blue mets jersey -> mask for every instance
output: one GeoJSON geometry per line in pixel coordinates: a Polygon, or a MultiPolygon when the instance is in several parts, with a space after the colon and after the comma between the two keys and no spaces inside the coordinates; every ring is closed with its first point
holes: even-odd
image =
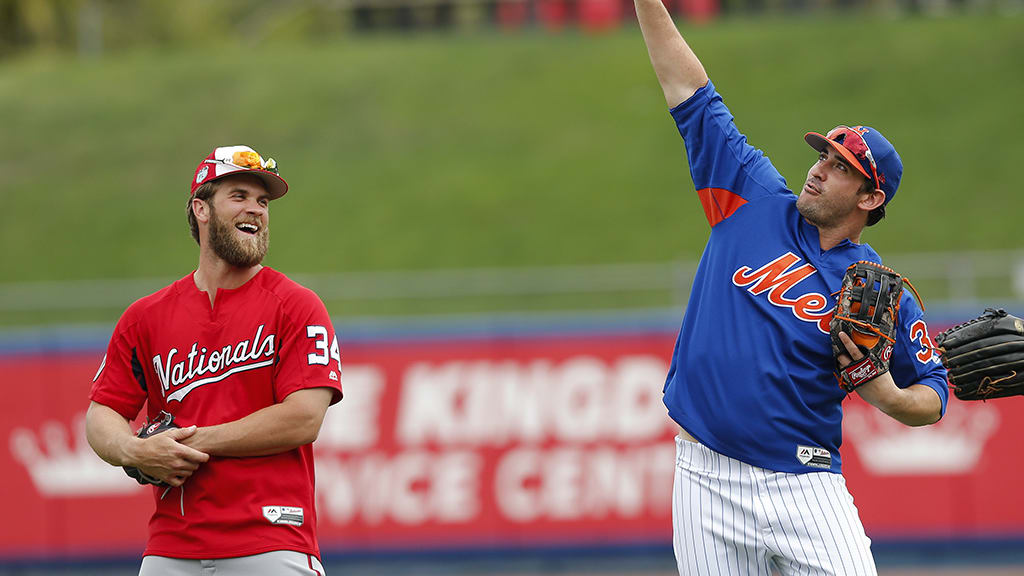
{"type": "MultiPolygon", "coordinates": [[[[747,143],[711,82],[671,111],[685,142],[692,178],[712,230],[697,271],[663,393],[670,416],[698,440],[715,451],[762,468],[786,472],[841,471],[840,454],[843,391],[837,385],[829,334],[829,322],[844,272],[851,263],[859,260],[882,261],[870,246],[845,240],[830,250],[821,250],[817,228],[803,219],[797,209],[795,195],[765,155],[747,143]]],[[[937,391],[945,413],[948,395],[944,368],[934,352],[919,303],[905,290],[901,302],[898,331],[890,365],[891,375],[900,388],[921,383],[937,391]]]]}

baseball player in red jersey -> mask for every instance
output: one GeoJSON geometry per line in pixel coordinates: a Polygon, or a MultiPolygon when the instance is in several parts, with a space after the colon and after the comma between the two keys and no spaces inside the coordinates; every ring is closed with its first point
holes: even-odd
{"type": "Polygon", "coordinates": [[[131,467],[170,486],[152,488],[156,505],[139,575],[324,574],[317,543],[312,442],[316,439],[328,406],[342,399],[340,350],[327,311],[316,294],[261,263],[268,247],[269,203],[289,190],[273,161],[244,146],[219,147],[197,166],[190,188],[188,220],[199,249],[198,269],[170,285],[133,303],[119,319],[92,387],[86,423],[89,443],[101,458],[113,465],[131,467]],[[135,437],[129,424],[145,405],[150,420],[166,410],[180,427],[143,439],[135,437]]]}

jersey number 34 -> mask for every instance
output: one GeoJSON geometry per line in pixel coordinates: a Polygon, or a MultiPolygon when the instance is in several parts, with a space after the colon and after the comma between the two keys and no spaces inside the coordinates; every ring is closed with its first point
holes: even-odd
{"type": "Polygon", "coordinates": [[[341,370],[340,351],[336,335],[333,339],[328,348],[328,331],[325,326],[317,325],[307,325],[307,337],[313,339],[315,348],[320,352],[309,353],[307,357],[309,365],[328,365],[331,359],[336,360],[339,373],[341,370]]]}

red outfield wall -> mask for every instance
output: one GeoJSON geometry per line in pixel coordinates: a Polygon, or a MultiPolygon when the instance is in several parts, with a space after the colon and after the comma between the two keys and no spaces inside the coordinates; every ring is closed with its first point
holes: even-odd
{"type": "MultiPolygon", "coordinates": [[[[661,404],[660,394],[675,335],[657,331],[650,333],[381,341],[350,342],[343,350],[345,400],[331,409],[316,445],[321,547],[331,551],[355,550],[505,548],[669,544],[674,427],[661,404]]],[[[147,490],[94,456],[84,440],[83,421],[89,387],[103,353],[99,346],[93,352],[23,353],[0,355],[0,439],[0,482],[10,521],[0,524],[0,557],[74,557],[139,554],[152,501],[147,490]]],[[[1012,484],[1024,471],[1019,442],[1024,436],[1024,399],[1014,398],[969,405],[952,399],[946,418],[934,427],[904,428],[854,397],[846,402],[844,469],[868,532],[876,541],[891,538],[1024,538],[1024,495],[1012,484]]]]}

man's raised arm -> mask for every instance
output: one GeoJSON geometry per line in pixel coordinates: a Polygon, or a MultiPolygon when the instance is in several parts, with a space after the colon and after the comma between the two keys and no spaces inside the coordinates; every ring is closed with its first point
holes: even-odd
{"type": "Polygon", "coordinates": [[[636,13],[655,73],[663,90],[668,106],[673,108],[687,99],[708,82],[708,77],[701,63],[682,37],[661,0],[635,0],[636,13]]]}

